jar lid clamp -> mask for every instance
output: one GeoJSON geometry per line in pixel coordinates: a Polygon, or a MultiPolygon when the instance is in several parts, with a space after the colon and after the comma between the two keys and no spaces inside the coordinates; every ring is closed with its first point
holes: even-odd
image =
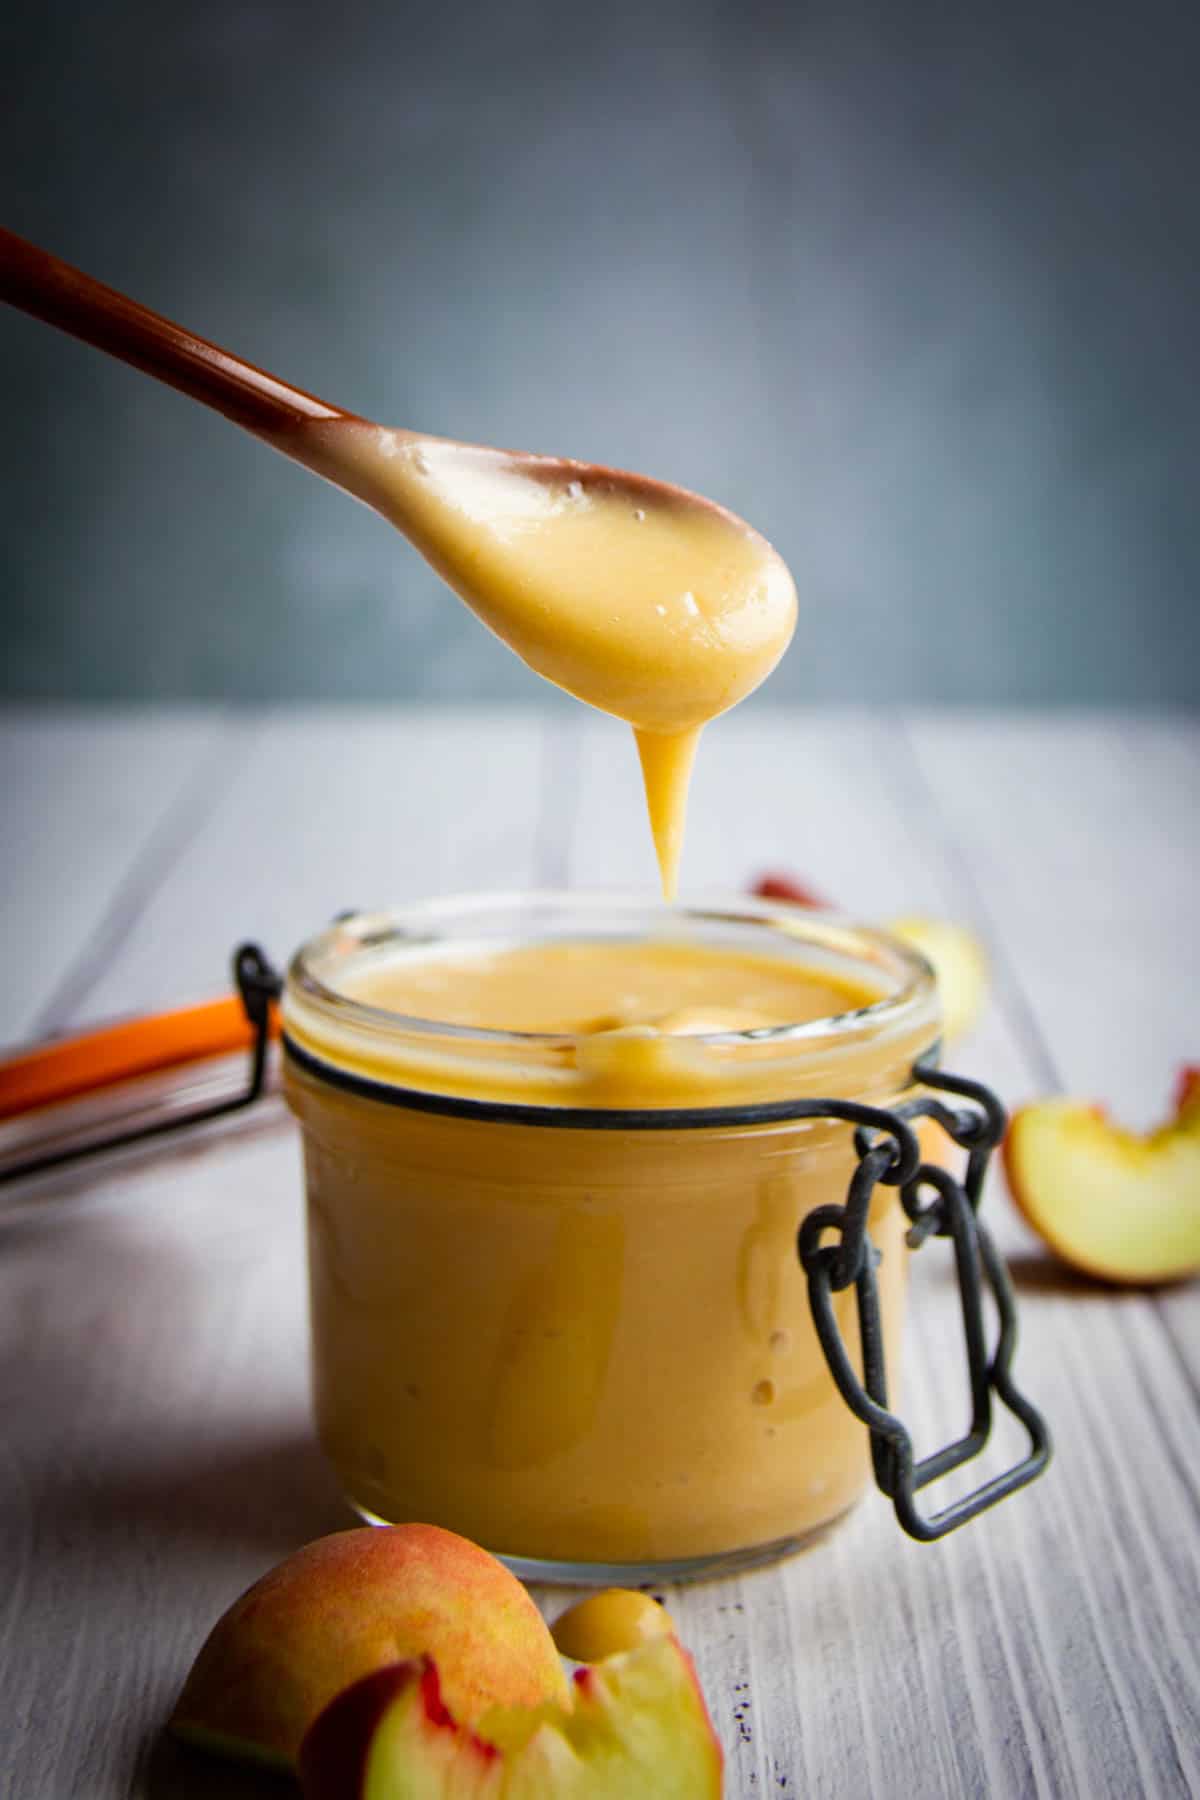
{"type": "Polygon", "coordinates": [[[977,1212],[989,1158],[1007,1126],[1004,1109],[985,1086],[918,1062],[912,1072],[917,1083],[973,1103],[953,1109],[930,1093],[861,1121],[854,1137],[858,1160],[845,1205],[820,1207],[804,1218],[797,1235],[797,1253],[807,1275],[812,1316],[833,1379],[846,1405],[868,1427],[876,1485],[891,1499],[905,1533],[923,1542],[940,1538],[1036,1478],[1046,1468],[1051,1452],[1050,1433],[1040,1413],[1016,1386],[1011,1369],[1017,1334],[1015,1301],[1005,1266],[977,1212]],[[887,1405],[887,1385],[876,1270],[881,1259],[866,1230],[872,1193],[878,1183],[899,1187],[901,1202],[911,1223],[906,1242],[915,1251],[930,1235],[953,1241],[970,1381],[972,1416],[970,1428],[960,1439],[915,1463],[911,1434],[887,1405]],[[1030,1446],[1019,1462],[929,1517],[919,1511],[915,1497],[924,1486],[980,1455],[991,1436],[993,1395],[1024,1425],[1030,1446]],[[938,1164],[923,1163],[911,1120],[932,1117],[969,1156],[962,1183],[938,1164]],[[856,1374],[837,1322],[831,1296],[853,1284],[856,1290],[863,1379],[856,1374]],[[984,1281],[992,1293],[1000,1323],[994,1351],[988,1351],[983,1306],[984,1281]],[[922,1205],[921,1193],[932,1188],[936,1197],[922,1205]],[[840,1234],[837,1244],[824,1241],[832,1230],[840,1234]]]}

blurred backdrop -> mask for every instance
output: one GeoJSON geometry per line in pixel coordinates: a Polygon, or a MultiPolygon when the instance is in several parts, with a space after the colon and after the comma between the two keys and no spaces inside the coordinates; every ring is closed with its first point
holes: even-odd
{"type": "MultiPolygon", "coordinates": [[[[683,482],[734,506],[775,540],[795,570],[804,609],[799,639],[763,698],[1200,704],[1200,432],[1197,341],[1200,312],[1200,17],[1193,0],[1122,5],[826,0],[768,7],[740,0],[305,5],[302,0],[43,0],[5,12],[0,136],[8,224],[120,288],[315,392],[383,421],[458,437],[598,458],[683,482]]],[[[7,421],[0,502],[5,694],[33,698],[545,698],[545,687],[494,642],[382,522],[189,402],[1,307],[0,372],[7,421]]]]}

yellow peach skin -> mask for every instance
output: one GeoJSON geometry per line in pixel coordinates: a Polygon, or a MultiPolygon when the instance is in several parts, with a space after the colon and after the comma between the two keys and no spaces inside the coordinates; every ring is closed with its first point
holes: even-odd
{"type": "Polygon", "coordinates": [[[558,1616],[553,1628],[554,1641],[563,1655],[577,1662],[597,1662],[674,1632],[673,1621],[663,1605],[648,1594],[637,1590],[612,1588],[589,1595],[558,1616]]]}
{"type": "Polygon", "coordinates": [[[407,1524],[384,1528],[363,1527],[325,1537],[299,1550],[250,1588],[218,1622],[196,1659],[170,1721],[172,1733],[201,1747],[241,1759],[292,1766],[309,1725],[336,1694],[356,1679],[402,1658],[436,1656],[446,1702],[468,1728],[494,1706],[530,1707],[565,1698],[567,1684],[553,1639],[527,1592],[503,1565],[472,1542],[436,1526],[407,1524]]]}

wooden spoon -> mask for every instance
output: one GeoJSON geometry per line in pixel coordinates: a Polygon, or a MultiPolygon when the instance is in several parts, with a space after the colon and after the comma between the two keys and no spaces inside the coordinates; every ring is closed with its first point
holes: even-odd
{"type": "Polygon", "coordinates": [[[729,511],[680,487],[590,463],[471,445],[383,427],[290,385],[182,328],[7,231],[0,230],[0,297],[204,403],[377,510],[409,539],[483,621],[538,673],[636,728],[666,888],[673,886],[687,777],[700,728],[753,690],[777,662],[793,633],[796,594],[786,567],[767,541],[729,511]]]}

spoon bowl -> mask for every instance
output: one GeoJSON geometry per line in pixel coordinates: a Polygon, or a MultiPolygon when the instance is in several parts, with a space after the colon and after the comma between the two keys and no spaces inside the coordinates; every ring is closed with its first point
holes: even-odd
{"type": "Polygon", "coordinates": [[[773,668],[791,632],[796,598],[786,566],[762,537],[725,508],[672,484],[578,460],[487,448],[347,420],[290,427],[275,446],[356,495],[402,531],[479,618],[536,672],[590,704],[651,732],[674,733],[697,728],[744,697],[773,668]]]}

